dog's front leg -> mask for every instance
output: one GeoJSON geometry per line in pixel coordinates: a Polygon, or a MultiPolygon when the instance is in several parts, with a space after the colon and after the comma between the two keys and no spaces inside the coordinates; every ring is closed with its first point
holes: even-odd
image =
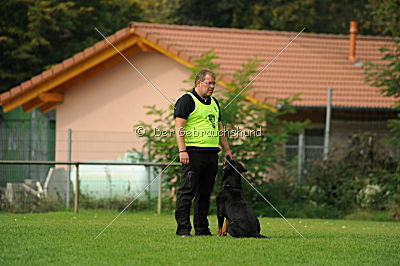
{"type": "Polygon", "coordinates": [[[223,229],[225,217],[224,216],[221,212],[222,211],[218,210],[218,229],[217,236],[222,236],[223,234],[223,229]]]}
{"type": "Polygon", "coordinates": [[[229,223],[230,225],[229,219],[226,219],[223,226],[221,234],[222,236],[226,236],[227,234],[227,230],[229,223]]]}
{"type": "Polygon", "coordinates": [[[223,204],[220,199],[221,198],[217,197],[217,209],[218,225],[218,229],[217,236],[222,236],[223,226],[225,217],[224,216],[223,208],[223,204]]]}
{"type": "Polygon", "coordinates": [[[218,229],[217,236],[223,236],[222,230],[223,232],[223,226],[219,224],[222,224],[224,223],[224,219],[222,216],[222,222],[220,223],[219,219],[220,220],[218,217],[218,229]]]}

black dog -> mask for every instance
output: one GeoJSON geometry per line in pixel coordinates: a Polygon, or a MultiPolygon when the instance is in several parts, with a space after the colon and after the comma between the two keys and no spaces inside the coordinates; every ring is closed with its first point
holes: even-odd
{"type": "Polygon", "coordinates": [[[216,199],[218,215],[218,236],[225,236],[228,232],[231,236],[237,238],[244,237],[267,238],[260,234],[260,224],[256,215],[248,203],[244,199],[243,195],[241,177],[239,173],[248,172],[240,163],[227,156],[227,160],[221,184],[221,189],[216,199]],[[226,218],[225,225],[224,222],[225,217],[226,218]]]}

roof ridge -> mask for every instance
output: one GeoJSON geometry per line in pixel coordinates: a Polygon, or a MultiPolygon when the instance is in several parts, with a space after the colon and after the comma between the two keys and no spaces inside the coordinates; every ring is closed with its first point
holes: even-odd
{"type": "MultiPolygon", "coordinates": [[[[206,31],[216,31],[233,33],[236,32],[258,34],[273,33],[279,35],[293,35],[294,33],[298,33],[298,31],[284,31],[278,30],[256,29],[250,29],[230,28],[218,27],[200,26],[190,25],[168,24],[153,23],[133,21],[129,23],[129,26],[134,28],[135,26],[150,28],[156,28],[161,29],[165,28],[172,29],[181,29],[197,31],[199,30],[206,31]]],[[[332,33],[323,33],[303,32],[301,37],[312,37],[332,39],[349,39],[349,33],[338,34],[332,33]]],[[[361,40],[376,40],[389,41],[394,39],[389,36],[382,36],[364,35],[358,34],[357,38],[361,40]]]]}

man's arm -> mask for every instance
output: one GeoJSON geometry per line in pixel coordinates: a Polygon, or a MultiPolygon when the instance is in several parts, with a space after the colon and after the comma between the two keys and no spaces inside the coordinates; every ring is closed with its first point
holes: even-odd
{"type": "MultiPolygon", "coordinates": [[[[175,134],[179,151],[185,151],[186,149],[184,138],[184,127],[186,123],[186,119],[178,117],[176,117],[175,120],[175,134]]],[[[189,162],[189,157],[187,152],[179,152],[180,162],[184,164],[188,164],[189,162]]]]}
{"type": "MultiPolygon", "coordinates": [[[[224,151],[226,155],[228,155],[232,158],[233,158],[229,145],[229,144],[225,135],[226,134],[220,134],[219,139],[220,145],[224,151]]],[[[224,130],[222,123],[223,122],[218,122],[219,132],[220,130],[220,132],[224,130]]]]}

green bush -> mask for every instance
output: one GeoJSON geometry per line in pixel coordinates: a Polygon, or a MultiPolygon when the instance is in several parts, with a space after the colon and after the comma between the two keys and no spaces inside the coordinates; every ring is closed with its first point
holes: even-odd
{"type": "MultiPolygon", "coordinates": [[[[299,131],[307,123],[301,122],[293,122],[280,119],[280,117],[296,111],[290,105],[293,101],[298,99],[298,95],[288,98],[278,100],[279,109],[263,104],[250,102],[244,95],[246,91],[251,88],[251,79],[259,72],[261,62],[256,56],[242,64],[242,68],[236,71],[226,89],[216,89],[215,95],[219,102],[221,108],[222,122],[227,131],[233,132],[238,128],[244,130],[260,130],[261,135],[254,135],[239,136],[231,134],[227,138],[234,157],[245,165],[248,171],[246,176],[253,185],[258,184],[268,177],[270,170],[284,162],[283,157],[284,152],[281,148],[283,143],[287,141],[289,134],[299,131]]],[[[173,160],[179,162],[175,135],[161,136],[156,136],[154,129],[174,131],[173,106],[166,110],[159,109],[154,106],[146,106],[148,110],[147,115],[155,117],[151,124],[141,121],[133,127],[142,127],[146,129],[145,137],[149,140],[151,147],[150,156],[151,160],[169,163],[173,160]]],[[[217,80],[219,79],[218,70],[219,65],[212,62],[219,57],[210,51],[203,54],[201,58],[197,59],[191,75],[187,81],[193,86],[196,73],[202,69],[207,68],[217,73],[217,80]]],[[[180,172],[179,168],[168,167],[165,171],[165,186],[169,188],[176,188],[180,183],[180,172]]],[[[223,155],[222,153],[219,160],[222,161],[223,155]]]]}
{"type": "Polygon", "coordinates": [[[374,211],[387,210],[390,205],[398,205],[400,202],[400,174],[398,162],[389,157],[385,154],[383,149],[378,149],[373,143],[371,136],[362,136],[358,135],[353,137],[349,145],[346,150],[348,151],[345,156],[338,158],[333,154],[328,161],[315,161],[309,164],[306,169],[306,186],[310,199],[318,205],[327,205],[335,208],[345,215],[357,209],[361,209],[374,211]]]}
{"type": "Polygon", "coordinates": [[[58,211],[65,210],[65,204],[62,202],[47,198],[38,199],[28,195],[24,195],[21,199],[16,202],[12,202],[4,201],[1,209],[9,212],[16,213],[40,213],[54,211],[58,211]]]}

